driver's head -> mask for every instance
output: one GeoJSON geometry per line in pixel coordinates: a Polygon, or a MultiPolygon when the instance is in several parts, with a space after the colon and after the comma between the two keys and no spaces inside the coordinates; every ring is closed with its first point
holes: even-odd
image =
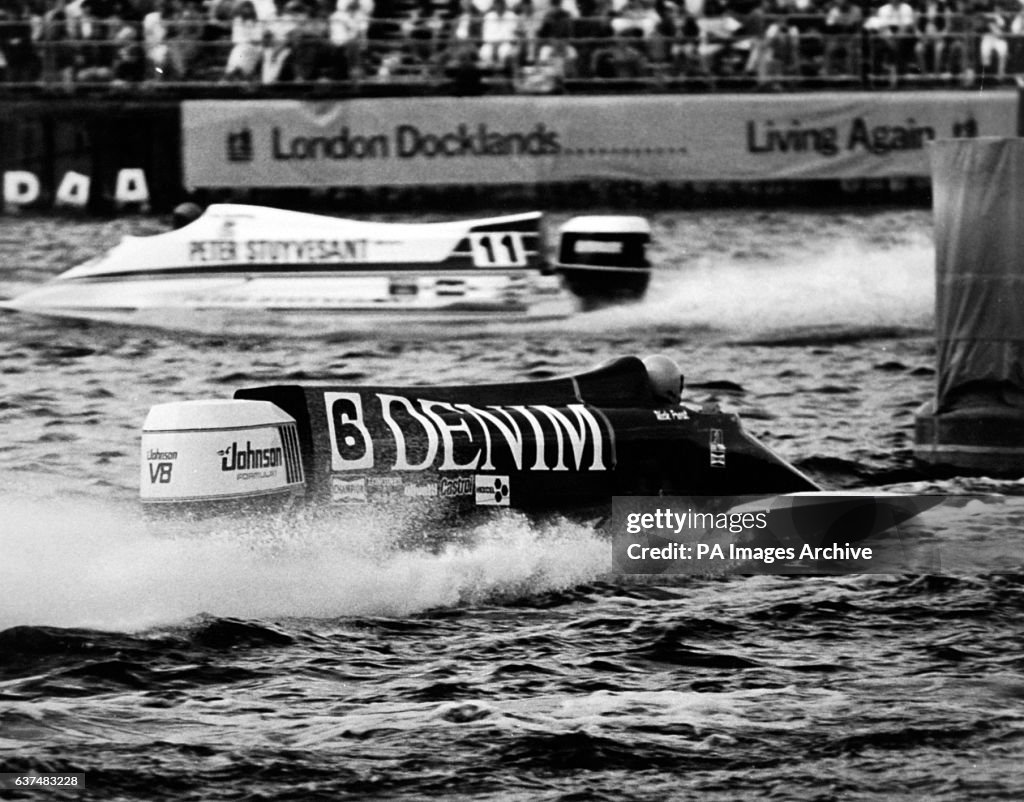
{"type": "Polygon", "coordinates": [[[200,217],[203,212],[202,208],[198,205],[192,202],[184,202],[175,207],[172,214],[172,224],[175,229],[182,228],[200,217]]]}
{"type": "Polygon", "coordinates": [[[665,355],[651,355],[642,360],[647,372],[652,391],[656,399],[661,403],[678,404],[681,400],[683,377],[680,369],[675,361],[665,355]]]}

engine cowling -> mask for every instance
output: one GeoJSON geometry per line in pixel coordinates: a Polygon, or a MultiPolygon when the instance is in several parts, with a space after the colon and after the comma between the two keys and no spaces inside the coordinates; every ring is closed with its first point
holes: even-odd
{"type": "Polygon", "coordinates": [[[295,420],[273,403],[256,400],[221,399],[164,403],[152,407],[144,423],[141,445],[140,495],[143,502],[151,505],[258,500],[280,500],[304,493],[305,484],[295,420]]]}
{"type": "Polygon", "coordinates": [[[559,230],[558,253],[554,269],[564,276],[568,288],[590,308],[618,302],[637,300],[645,294],[650,280],[651,266],[645,252],[652,236],[649,222],[642,217],[606,215],[572,217],[559,230]]]}

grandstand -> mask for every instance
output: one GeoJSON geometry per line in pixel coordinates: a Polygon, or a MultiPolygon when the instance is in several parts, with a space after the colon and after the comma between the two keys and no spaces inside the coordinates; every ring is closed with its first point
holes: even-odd
{"type": "Polygon", "coordinates": [[[940,0],[862,4],[853,0],[542,0],[287,0],[2,0],[0,7],[0,95],[37,97],[55,94],[177,97],[334,97],[444,94],[634,92],[689,93],[720,91],[770,92],[833,89],[989,88],[1011,83],[1024,69],[1024,5],[940,0]]]}

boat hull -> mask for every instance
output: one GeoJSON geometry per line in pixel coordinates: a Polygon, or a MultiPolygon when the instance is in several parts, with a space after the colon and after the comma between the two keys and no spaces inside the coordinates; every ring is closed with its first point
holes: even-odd
{"type": "Polygon", "coordinates": [[[182,328],[191,330],[262,329],[280,330],[299,323],[306,332],[311,323],[337,330],[372,328],[397,321],[420,324],[443,322],[447,324],[551,320],[566,318],[578,310],[580,303],[562,288],[557,277],[486,274],[387,275],[377,272],[349,273],[342,275],[306,275],[293,273],[274,276],[218,275],[182,278],[83,280],[58,281],[36,289],[3,304],[6,309],[48,316],[152,327],[182,328]]]}

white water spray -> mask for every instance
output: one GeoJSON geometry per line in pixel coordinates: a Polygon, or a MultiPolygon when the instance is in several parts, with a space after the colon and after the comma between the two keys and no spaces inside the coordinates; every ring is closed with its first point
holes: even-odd
{"type": "Polygon", "coordinates": [[[509,599],[589,582],[610,568],[610,545],[587,527],[559,521],[537,526],[518,516],[504,517],[459,533],[459,541],[437,550],[395,549],[394,518],[383,514],[369,519],[245,524],[222,522],[216,526],[193,526],[191,534],[175,536],[142,520],[133,508],[84,499],[41,505],[33,499],[0,497],[7,516],[0,538],[0,629],[18,625],[82,626],[102,629],[131,630],[183,621],[200,613],[248,618],[376,616],[404,616],[431,608],[509,599]]]}

